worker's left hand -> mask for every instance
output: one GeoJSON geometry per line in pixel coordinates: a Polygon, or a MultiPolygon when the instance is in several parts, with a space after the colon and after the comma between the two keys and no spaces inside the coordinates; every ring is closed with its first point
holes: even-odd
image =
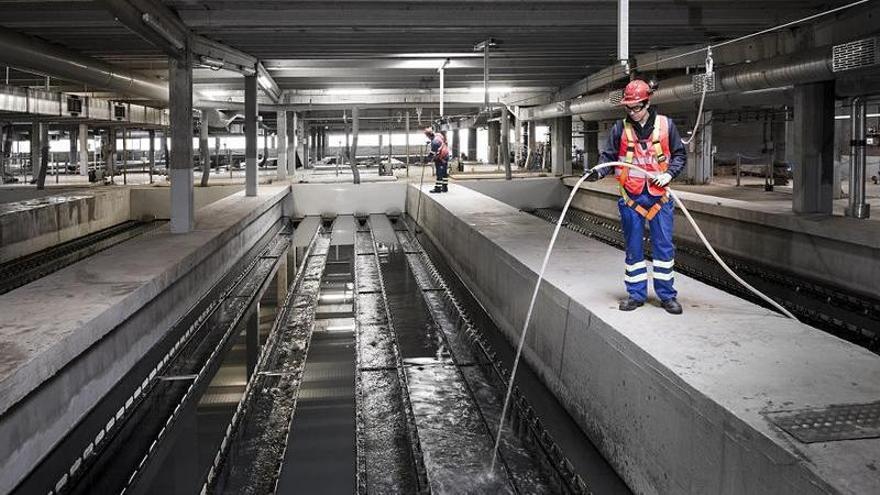
{"type": "Polygon", "coordinates": [[[672,181],[673,177],[668,173],[663,173],[656,175],[653,179],[653,183],[660,187],[664,187],[672,181]]]}

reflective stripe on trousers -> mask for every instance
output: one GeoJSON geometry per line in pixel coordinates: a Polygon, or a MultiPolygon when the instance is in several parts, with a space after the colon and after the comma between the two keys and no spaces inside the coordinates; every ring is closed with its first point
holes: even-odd
{"type": "MultiPolygon", "coordinates": [[[[672,238],[673,230],[674,203],[670,201],[663,204],[660,210],[652,220],[648,221],[653,257],[653,269],[654,289],[659,299],[663,301],[677,297],[677,292],[674,288],[674,260],[675,250],[672,238]]],[[[645,259],[643,242],[646,219],[630,207],[621,198],[618,202],[625,242],[626,252],[624,281],[629,297],[644,302],[647,298],[648,265],[645,259]]],[[[637,203],[647,208],[660,199],[644,192],[640,195],[630,197],[637,203]]]]}
{"type": "Polygon", "coordinates": [[[434,163],[435,167],[435,171],[436,179],[435,183],[438,188],[448,184],[448,161],[436,161],[436,159],[434,163]]]}

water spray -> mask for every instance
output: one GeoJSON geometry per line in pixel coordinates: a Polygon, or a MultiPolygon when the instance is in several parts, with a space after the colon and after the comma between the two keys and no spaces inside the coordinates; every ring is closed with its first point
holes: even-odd
{"type": "MultiPolygon", "coordinates": [[[[616,161],[600,164],[585,171],[584,175],[576,182],[563,208],[552,235],[535,285],[522,329],[510,376],[500,419],[489,472],[494,472],[496,462],[504,425],[511,395],[528,328],[536,300],[551,253],[568,210],[574,197],[579,190],[581,185],[592,171],[617,166],[624,167],[640,171],[652,179],[659,174],[628,163],[616,161]]],[[[772,306],[787,317],[797,321],[796,317],[781,305],[749,284],[735,273],[723,260],[713,248],[679,197],[671,188],[667,188],[667,192],[673,199],[693,228],[704,245],[713,257],[726,272],[744,287],[772,306]]]]}

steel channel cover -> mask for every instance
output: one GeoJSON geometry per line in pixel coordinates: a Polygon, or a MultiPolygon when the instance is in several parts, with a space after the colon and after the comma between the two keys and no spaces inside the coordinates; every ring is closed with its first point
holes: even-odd
{"type": "Polygon", "coordinates": [[[790,411],[769,412],[764,415],[776,426],[785,431],[803,443],[809,443],[872,438],[880,437],[880,401],[870,403],[858,404],[833,405],[823,408],[813,408],[790,411]]]}

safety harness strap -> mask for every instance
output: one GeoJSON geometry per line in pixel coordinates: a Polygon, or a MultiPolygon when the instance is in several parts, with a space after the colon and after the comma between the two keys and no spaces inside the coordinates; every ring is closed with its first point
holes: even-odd
{"type": "Polygon", "coordinates": [[[653,146],[656,158],[661,170],[666,170],[667,166],[667,157],[663,151],[661,143],[661,128],[665,121],[662,117],[658,116],[656,120],[652,135],[653,146]]]}
{"type": "Polygon", "coordinates": [[[622,185],[618,185],[620,193],[626,205],[634,210],[647,220],[652,220],[661,209],[663,204],[667,203],[670,200],[666,194],[660,197],[659,201],[649,208],[646,208],[640,205],[630,198],[625,189],[622,185]]]}

